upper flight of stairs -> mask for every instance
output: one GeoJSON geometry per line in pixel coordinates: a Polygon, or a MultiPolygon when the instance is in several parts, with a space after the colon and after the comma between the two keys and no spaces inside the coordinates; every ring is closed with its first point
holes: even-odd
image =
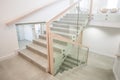
{"type": "MultiPolygon", "coordinates": [[[[40,35],[38,39],[33,40],[33,42],[31,44],[27,45],[25,49],[19,51],[19,54],[27,60],[39,67],[41,67],[39,68],[46,72],[48,68],[48,64],[47,57],[48,56],[47,47],[46,36],[44,35],[40,35]]],[[[62,18],[61,19],[61,20],[53,22],[52,24],[53,26],[51,28],[52,32],[60,35],[70,39],[73,39],[73,37],[76,38],[76,34],[78,34],[77,31],[77,29],[79,33],[81,29],[82,31],[82,27],[85,23],[85,20],[89,19],[88,18],[88,16],[87,15],[83,16],[84,15],[80,16],[79,17],[80,22],[78,27],[77,24],[77,15],[75,14],[68,14],[62,18]],[[73,21],[72,19],[73,17],[73,21]],[[85,18],[82,18],[83,17],[85,18]]],[[[53,56],[55,57],[53,58],[57,57],[56,60],[56,62],[59,58],[59,56],[62,56],[64,58],[65,55],[63,55],[63,51],[64,53],[67,45],[67,43],[65,42],[63,42],[59,40],[60,41],[56,40],[53,40],[54,44],[53,49],[54,50],[54,54],[57,54],[53,56]]],[[[69,63],[74,65],[78,65],[74,63],[73,63],[75,60],[74,59],[68,60],[68,58],[71,59],[68,57],[63,64],[64,65],[68,65],[69,63]],[[73,61],[73,62],[69,62],[72,61],[73,61]]],[[[67,66],[70,68],[70,67],[72,68],[71,66],[67,66]]],[[[54,67],[57,68],[57,66],[54,67]]],[[[64,70],[63,67],[62,69],[64,70]]],[[[79,60],[78,62],[80,62],[79,60]]]]}

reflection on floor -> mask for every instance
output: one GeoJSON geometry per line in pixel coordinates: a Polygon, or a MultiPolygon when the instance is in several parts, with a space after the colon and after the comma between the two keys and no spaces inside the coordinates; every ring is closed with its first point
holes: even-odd
{"type": "Polygon", "coordinates": [[[19,48],[22,49],[26,48],[26,44],[27,45],[31,43],[31,41],[25,40],[20,40],[18,41],[19,45],[19,48]]]}

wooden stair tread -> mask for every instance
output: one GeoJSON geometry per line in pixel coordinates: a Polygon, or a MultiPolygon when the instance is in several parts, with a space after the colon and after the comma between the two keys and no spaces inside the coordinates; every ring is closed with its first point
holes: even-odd
{"type": "Polygon", "coordinates": [[[30,44],[26,46],[28,46],[34,49],[47,55],[47,48],[45,48],[41,46],[37,45],[33,43],[30,44]]]}
{"type": "Polygon", "coordinates": [[[34,39],[34,41],[40,42],[46,44],[47,44],[46,40],[40,39],[34,39]]]}
{"type": "Polygon", "coordinates": [[[47,59],[31,51],[27,49],[24,49],[18,52],[23,56],[24,56],[33,61],[33,63],[38,64],[36,65],[43,67],[41,68],[47,69],[48,65],[47,63],[47,59]]]}

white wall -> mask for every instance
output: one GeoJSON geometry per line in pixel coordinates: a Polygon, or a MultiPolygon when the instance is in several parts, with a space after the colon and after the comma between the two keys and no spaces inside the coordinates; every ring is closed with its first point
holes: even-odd
{"type": "Polygon", "coordinates": [[[0,57],[3,56],[8,55],[6,54],[11,53],[17,49],[18,49],[18,45],[17,38],[16,29],[14,25],[12,25],[8,27],[5,25],[1,23],[0,24],[0,57]]]}
{"type": "Polygon", "coordinates": [[[102,8],[106,8],[107,6],[107,0],[93,0],[93,13],[95,13],[100,12],[98,11],[102,8]]]}
{"type": "MultiPolygon", "coordinates": [[[[17,38],[16,29],[14,25],[8,26],[5,25],[5,22],[12,19],[16,18],[16,17],[29,12],[32,10],[50,2],[55,1],[56,0],[1,0],[0,3],[0,57],[5,56],[14,51],[17,49],[18,49],[18,43],[17,38]]],[[[26,22],[41,21],[47,21],[56,14],[57,14],[62,11],[65,7],[68,7],[68,0],[62,0],[57,3],[59,4],[54,5],[53,4],[51,8],[50,6],[44,10],[43,9],[41,13],[40,11],[40,14],[37,13],[32,16],[27,17],[27,19],[22,20],[22,22],[26,22]],[[64,6],[63,4],[64,2],[64,6]]]]}
{"type": "Polygon", "coordinates": [[[44,5],[54,1],[56,0],[1,0],[0,3],[0,22],[4,22],[3,23],[7,21],[15,18],[29,12],[32,10],[37,9],[35,8],[42,7],[44,5]]]}
{"type": "Polygon", "coordinates": [[[19,21],[18,23],[22,23],[33,22],[38,22],[47,21],[54,17],[54,16],[58,14],[69,6],[69,0],[63,0],[59,1],[59,2],[44,9],[36,13],[31,16],[29,16],[19,21]]]}
{"type": "Polygon", "coordinates": [[[84,40],[84,45],[88,46],[90,49],[90,51],[104,55],[110,56],[112,57],[116,54],[118,53],[120,40],[120,29],[118,28],[119,29],[115,28],[106,28],[102,27],[104,28],[94,27],[89,27],[85,29],[84,33],[83,42],[84,40]]]}

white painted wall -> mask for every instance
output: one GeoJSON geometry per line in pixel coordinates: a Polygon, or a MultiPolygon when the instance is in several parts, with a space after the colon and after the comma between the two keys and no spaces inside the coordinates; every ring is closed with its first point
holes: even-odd
{"type": "Polygon", "coordinates": [[[37,9],[35,8],[42,7],[44,5],[54,1],[56,0],[1,0],[0,3],[0,22],[6,23],[5,22],[7,21],[15,18],[29,12],[32,10],[37,9]]]}
{"type": "Polygon", "coordinates": [[[25,18],[18,22],[18,23],[22,23],[33,22],[40,22],[47,21],[54,17],[54,16],[58,14],[69,6],[69,0],[62,0],[57,3],[42,10],[36,13],[31,16],[29,16],[25,18]]]}
{"type": "Polygon", "coordinates": [[[118,28],[106,28],[102,27],[104,28],[96,27],[89,27],[85,29],[84,34],[83,41],[84,45],[88,46],[90,49],[90,51],[104,55],[110,56],[112,57],[117,53],[118,53],[119,46],[120,40],[120,29],[118,28]]]}
{"type": "Polygon", "coordinates": [[[93,0],[93,13],[95,13],[100,12],[98,11],[102,8],[106,8],[107,6],[107,0],[93,0]]]}
{"type": "MultiPolygon", "coordinates": [[[[14,25],[8,26],[5,25],[5,22],[12,19],[16,18],[16,17],[29,12],[32,10],[44,5],[50,2],[54,1],[56,0],[18,0],[20,1],[16,0],[1,0],[0,3],[0,57],[5,56],[14,51],[17,49],[18,49],[18,43],[17,38],[16,29],[14,25]]],[[[28,22],[43,21],[47,21],[55,15],[57,14],[67,7],[68,7],[69,3],[68,0],[60,0],[57,4],[50,6],[44,10],[41,11],[39,15],[39,13],[34,14],[31,16],[30,16],[23,20],[20,21],[22,22],[28,22]]]]}
{"type": "Polygon", "coordinates": [[[8,53],[12,53],[14,51],[18,49],[18,45],[17,38],[16,29],[14,25],[9,26],[9,27],[1,23],[0,24],[0,57],[3,56],[8,55],[8,53]]]}

